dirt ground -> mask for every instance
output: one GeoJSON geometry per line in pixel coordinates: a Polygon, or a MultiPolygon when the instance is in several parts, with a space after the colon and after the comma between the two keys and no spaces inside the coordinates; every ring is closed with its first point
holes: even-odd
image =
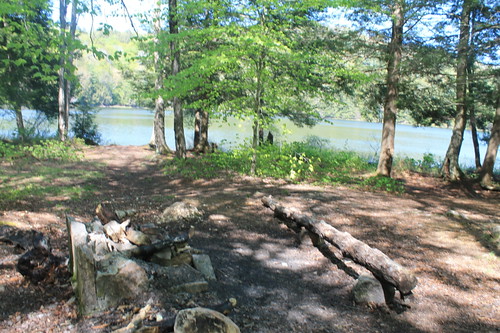
{"type": "MultiPolygon", "coordinates": [[[[437,179],[415,175],[402,175],[408,193],[401,195],[370,192],[348,188],[290,184],[276,180],[239,177],[235,179],[199,180],[191,181],[164,175],[151,150],[146,147],[103,146],[85,149],[86,160],[93,163],[80,163],[74,167],[98,170],[105,176],[77,186],[92,185],[96,195],[87,200],[75,202],[63,196],[44,201],[19,202],[0,213],[0,236],[16,234],[25,241],[33,229],[49,234],[56,254],[68,255],[64,214],[69,213],[82,221],[91,221],[97,202],[108,200],[118,209],[136,209],[139,213],[132,221],[137,224],[149,222],[174,202],[182,200],[195,204],[204,210],[205,218],[195,224],[196,233],[190,244],[210,255],[218,280],[210,283],[210,291],[197,295],[179,294],[155,301],[153,311],[169,317],[181,309],[196,306],[207,306],[234,297],[239,304],[229,317],[245,332],[500,332],[500,265],[498,248],[491,245],[491,227],[500,224],[500,197],[497,193],[481,191],[472,186],[449,185],[437,179]],[[260,200],[263,195],[272,195],[277,200],[327,222],[378,249],[413,272],[418,277],[418,286],[406,301],[409,308],[401,313],[386,309],[361,307],[354,304],[350,292],[355,280],[324,258],[308,241],[299,243],[295,234],[274,219],[271,211],[263,207],[260,200]]],[[[79,318],[67,272],[60,272],[54,281],[38,285],[29,284],[16,270],[15,263],[23,251],[8,242],[0,242],[0,332],[108,332],[127,325],[134,312],[145,304],[135,300],[97,316],[79,318]]],[[[190,226],[171,225],[172,233],[190,226]]]]}

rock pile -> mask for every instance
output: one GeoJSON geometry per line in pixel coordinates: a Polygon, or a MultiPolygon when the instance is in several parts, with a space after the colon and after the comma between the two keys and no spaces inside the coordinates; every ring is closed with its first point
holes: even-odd
{"type": "MultiPolygon", "coordinates": [[[[216,278],[209,256],[191,247],[189,241],[194,232],[194,228],[173,237],[161,232],[153,232],[159,226],[149,225],[133,228],[130,218],[122,222],[118,218],[126,218],[132,211],[112,211],[101,203],[96,210],[97,217],[90,223],[79,222],[68,216],[67,221],[70,247],[70,271],[72,275],[73,286],[78,300],[80,313],[86,315],[106,310],[119,304],[128,299],[134,299],[145,295],[153,289],[160,287],[171,292],[185,292],[194,293],[208,290],[208,280],[215,280],[216,278]]],[[[194,216],[190,210],[184,210],[189,216],[184,218],[181,214],[175,217],[187,220],[193,216],[200,217],[199,211],[194,216]]],[[[161,218],[165,220],[165,212],[161,218]]]]}

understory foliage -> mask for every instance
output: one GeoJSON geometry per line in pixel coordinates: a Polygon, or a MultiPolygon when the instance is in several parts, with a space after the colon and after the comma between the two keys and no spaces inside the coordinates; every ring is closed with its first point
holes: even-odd
{"type": "MultiPolygon", "coordinates": [[[[342,184],[365,185],[363,175],[375,171],[375,166],[355,152],[324,149],[301,142],[293,142],[280,145],[262,145],[256,148],[257,158],[256,176],[263,177],[270,177],[278,179],[284,179],[291,182],[308,182],[322,184],[342,184]]],[[[202,156],[198,156],[184,160],[174,159],[168,162],[165,167],[165,174],[176,174],[187,178],[202,179],[208,179],[237,174],[246,175],[251,175],[251,161],[254,151],[247,146],[243,145],[236,149],[226,152],[220,151],[202,156]]],[[[382,188],[387,191],[393,188],[382,188]]],[[[401,192],[398,188],[396,192],[401,192]]]]}
{"type": "Polygon", "coordinates": [[[90,108],[89,106],[81,105],[79,112],[73,113],[74,119],[72,127],[72,131],[75,137],[84,140],[85,144],[90,145],[100,145],[102,138],[99,132],[97,124],[95,122],[95,111],[90,108]]]}
{"type": "Polygon", "coordinates": [[[7,143],[0,141],[0,161],[6,161],[10,162],[21,159],[28,159],[33,158],[37,160],[71,162],[81,160],[83,156],[80,148],[83,144],[82,140],[76,139],[73,141],[66,141],[64,142],[56,140],[45,139],[35,143],[23,144],[19,144],[7,143]]]}
{"type": "MultiPolygon", "coordinates": [[[[280,146],[265,144],[257,147],[256,152],[258,159],[255,175],[261,177],[270,177],[288,180],[294,182],[300,182],[304,181],[324,183],[342,183],[348,180],[352,180],[354,174],[366,172],[372,168],[368,162],[354,152],[325,150],[299,141],[291,143],[285,143],[280,146]]],[[[213,178],[222,176],[226,174],[238,174],[247,175],[251,174],[250,165],[254,150],[246,145],[242,145],[238,148],[227,152],[220,151],[204,156],[183,160],[173,160],[167,164],[165,173],[177,173],[183,176],[193,178],[213,178]]]]}
{"type": "Polygon", "coordinates": [[[87,200],[95,195],[95,182],[104,176],[99,172],[74,167],[75,163],[82,164],[83,156],[81,149],[84,140],[76,140],[67,140],[63,142],[56,140],[48,140],[19,144],[7,143],[0,140],[0,209],[14,205],[22,201],[34,201],[43,202],[50,206],[57,206],[60,197],[66,197],[72,200],[87,200]]]}
{"type": "MultiPolygon", "coordinates": [[[[261,144],[256,150],[258,161],[255,175],[259,177],[269,177],[297,183],[311,183],[325,185],[331,184],[335,185],[342,184],[369,189],[394,193],[403,193],[405,190],[403,181],[389,177],[373,176],[376,166],[367,159],[355,152],[343,150],[330,150],[309,140],[305,142],[284,143],[280,145],[261,144]]],[[[251,162],[253,150],[246,145],[242,145],[236,149],[229,151],[217,151],[213,153],[185,159],[172,159],[165,164],[165,174],[174,175],[192,179],[210,179],[228,176],[241,175],[251,175],[251,162]]],[[[398,171],[407,171],[425,174],[437,174],[440,163],[433,154],[426,154],[421,161],[411,158],[399,159],[395,166],[398,171]]]]}

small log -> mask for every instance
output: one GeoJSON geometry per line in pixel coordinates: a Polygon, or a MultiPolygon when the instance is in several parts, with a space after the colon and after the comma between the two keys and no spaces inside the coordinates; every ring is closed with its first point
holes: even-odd
{"type": "Polygon", "coordinates": [[[103,224],[107,224],[109,222],[114,220],[115,221],[120,222],[120,220],[115,211],[111,203],[107,202],[102,202],[100,203],[99,203],[95,210],[95,213],[100,220],[103,224]]]}
{"type": "Polygon", "coordinates": [[[132,333],[137,331],[142,327],[142,323],[146,318],[151,309],[151,304],[150,306],[149,304],[144,307],[133,317],[131,321],[127,326],[113,331],[113,333],[132,333]]]}
{"type": "Polygon", "coordinates": [[[372,248],[365,243],[355,238],[347,232],[342,232],[322,220],[318,221],[302,214],[295,212],[290,209],[283,206],[271,197],[263,197],[262,201],[264,205],[274,211],[275,217],[287,223],[293,222],[298,227],[303,227],[312,233],[325,240],[339,249],[345,257],[351,258],[354,262],[367,268],[375,277],[381,281],[382,285],[387,287],[392,286],[399,290],[402,296],[411,294],[411,291],[417,286],[417,280],[415,276],[410,273],[404,268],[379,250],[372,248]]]}
{"type": "Polygon", "coordinates": [[[123,252],[127,257],[133,257],[146,260],[150,259],[152,255],[165,249],[174,246],[177,251],[181,250],[188,246],[187,243],[194,233],[194,227],[191,227],[189,231],[182,233],[174,238],[169,238],[156,242],[152,244],[139,246],[123,252]]]}

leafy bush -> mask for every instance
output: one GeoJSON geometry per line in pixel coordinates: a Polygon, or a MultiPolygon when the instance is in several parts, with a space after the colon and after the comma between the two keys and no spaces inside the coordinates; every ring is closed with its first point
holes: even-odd
{"type": "Polygon", "coordinates": [[[397,193],[399,194],[404,193],[405,190],[403,182],[399,180],[388,177],[382,176],[374,176],[368,178],[362,182],[362,185],[375,189],[382,190],[388,192],[397,193]]]}
{"type": "Polygon", "coordinates": [[[40,160],[49,160],[72,161],[77,161],[82,159],[81,152],[77,147],[79,141],[69,141],[47,140],[43,140],[38,144],[33,145],[25,147],[25,150],[30,153],[34,157],[40,160]]]}
{"type": "Polygon", "coordinates": [[[0,159],[6,160],[10,160],[19,158],[24,155],[24,151],[22,149],[18,149],[16,145],[13,144],[0,141],[0,159]]]}
{"type": "Polygon", "coordinates": [[[79,161],[82,157],[81,151],[78,147],[84,143],[78,140],[71,141],[71,140],[63,142],[62,141],[46,139],[34,144],[15,144],[0,142],[0,158],[8,161],[17,160],[23,158],[34,158],[40,160],[79,161]]]}
{"type": "Polygon", "coordinates": [[[84,140],[85,144],[90,145],[99,145],[101,142],[101,134],[99,133],[97,124],[95,122],[95,113],[89,108],[81,106],[81,111],[74,113],[74,121],[72,127],[72,131],[75,137],[79,138],[84,140]]]}
{"type": "MultiPolygon", "coordinates": [[[[363,173],[373,168],[365,159],[352,152],[327,150],[301,142],[284,143],[280,146],[274,145],[262,145],[257,148],[257,158],[256,175],[262,177],[270,177],[284,179],[295,182],[304,181],[323,183],[332,183],[359,182],[359,179],[355,180],[355,174],[363,173]]],[[[182,176],[195,179],[220,177],[226,174],[250,174],[250,169],[253,152],[252,148],[242,146],[229,152],[218,152],[200,157],[184,160],[173,160],[166,165],[165,173],[169,174],[176,173],[182,176]]]]}
{"type": "Polygon", "coordinates": [[[427,153],[423,155],[423,160],[418,160],[411,158],[407,158],[400,160],[397,164],[398,169],[436,175],[439,174],[439,170],[442,163],[436,159],[438,158],[433,154],[427,153]]]}

